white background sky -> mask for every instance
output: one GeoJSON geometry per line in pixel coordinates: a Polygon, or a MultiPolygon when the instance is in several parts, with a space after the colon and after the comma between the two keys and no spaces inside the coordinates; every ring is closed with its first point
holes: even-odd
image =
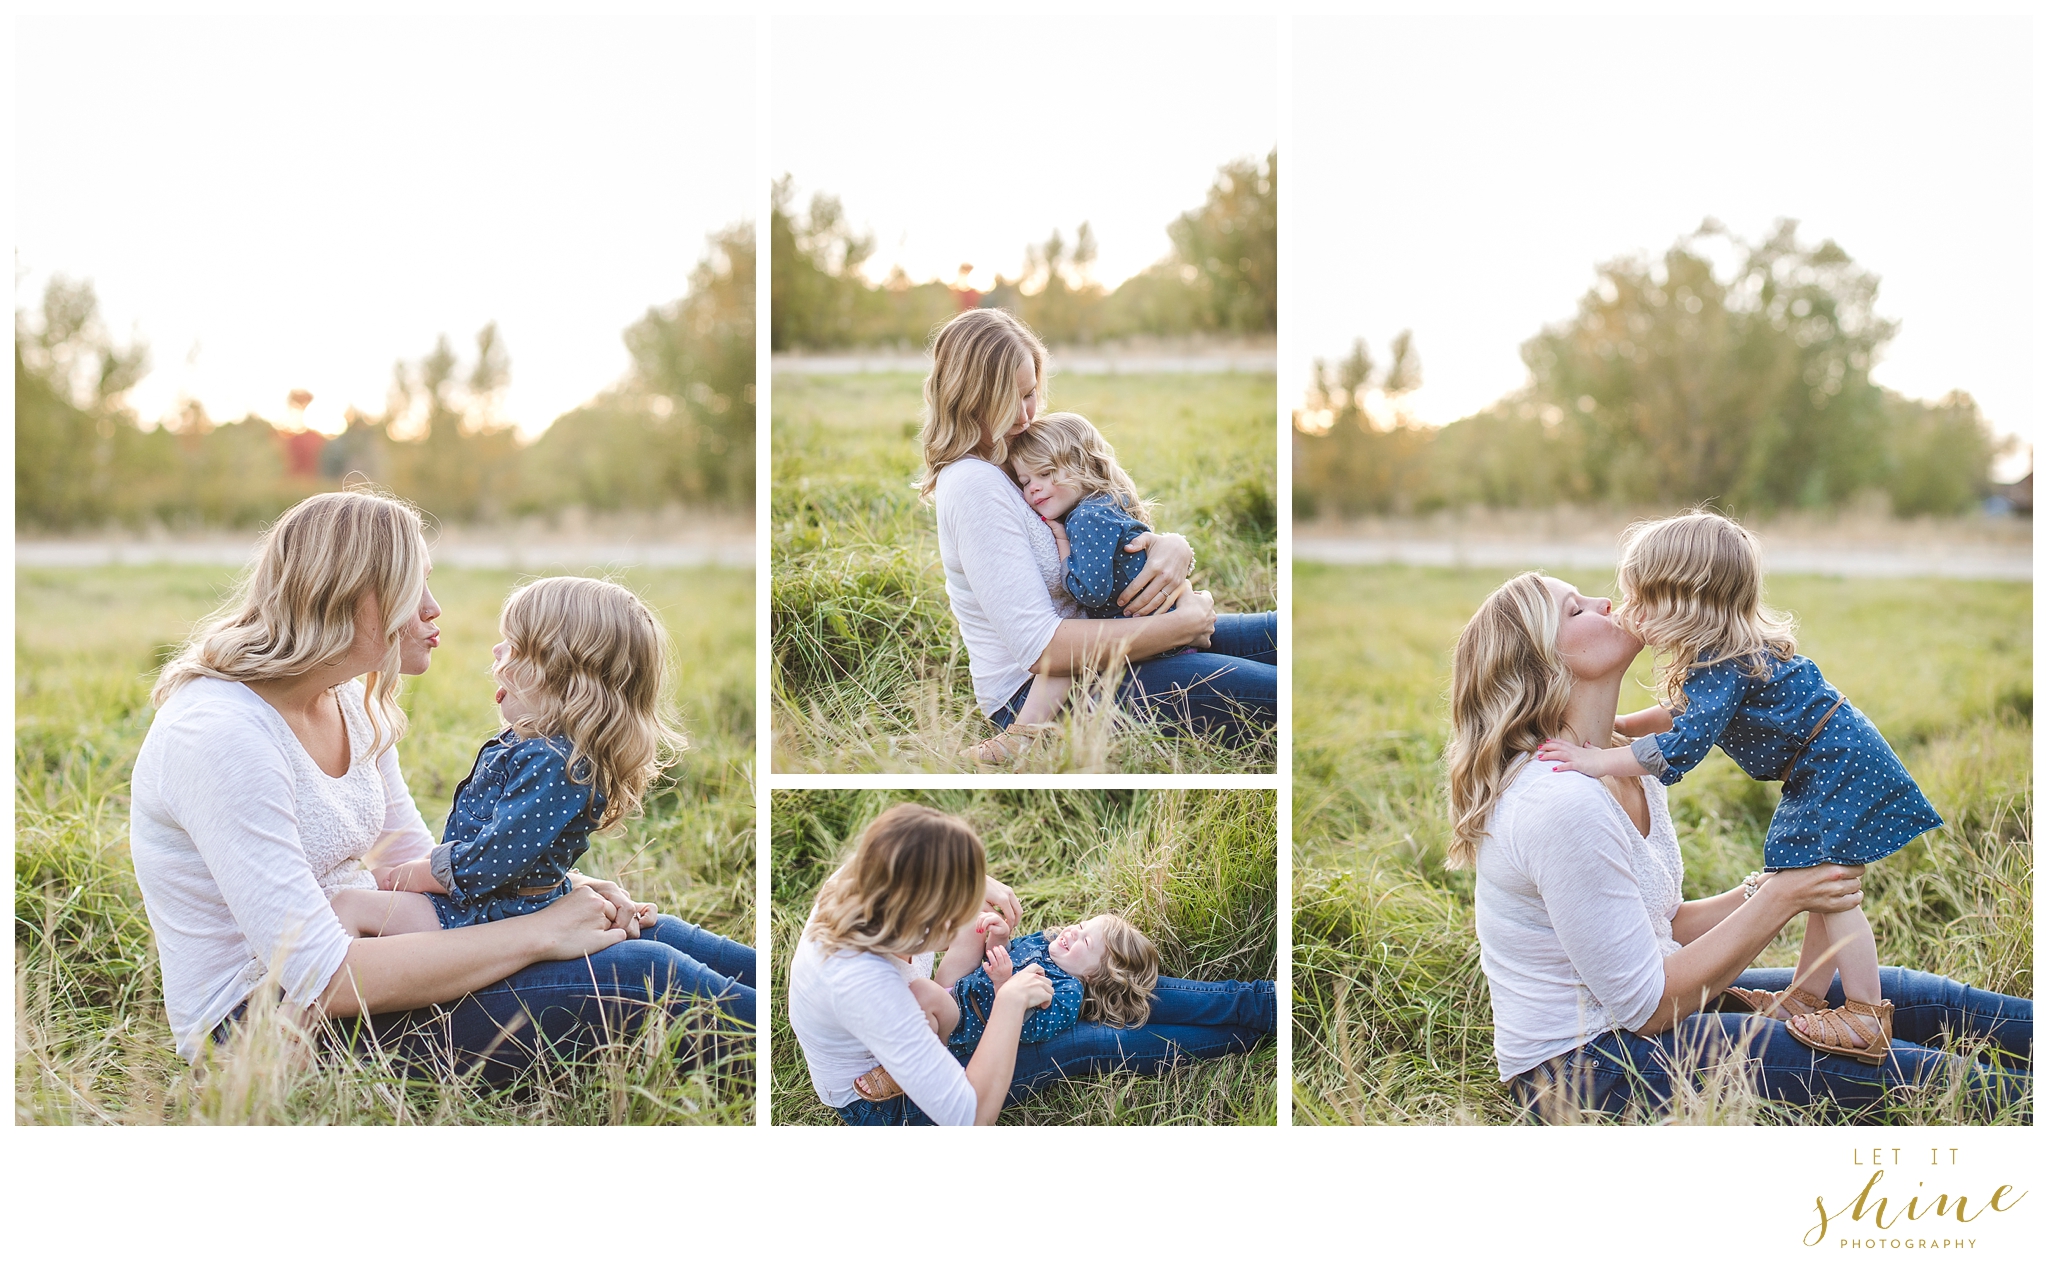
{"type": "Polygon", "coordinates": [[[1179,213],[1200,205],[1218,167],[1237,157],[1263,158],[1276,141],[1278,26],[1269,20],[1183,21],[1038,15],[1005,18],[777,19],[772,26],[772,173],[794,175],[801,209],[818,190],[839,196],[854,227],[874,231],[877,250],[868,272],[878,280],[899,262],[914,280],[954,280],[960,263],[974,264],[976,285],[1020,273],[1026,244],[1041,243],[1057,227],[1071,244],[1077,224],[1089,220],[1099,246],[1096,276],[1112,286],[1170,252],[1166,227],[1179,213]]]}
{"type": "Polygon", "coordinates": [[[1362,334],[1381,363],[1392,335],[1413,327],[1425,378],[1411,405],[1426,422],[1445,423],[1471,413],[1526,380],[1517,349],[1544,324],[1570,318],[1601,260],[1664,250],[1711,214],[1748,240],[1764,235],[1778,216],[1800,219],[1803,241],[1831,237],[1882,280],[1877,310],[1901,326],[1874,378],[1916,398],[1968,389],[1997,429],[2033,439],[2031,37],[2024,20],[1741,19],[1296,19],[1293,51],[1294,113],[1286,199],[1292,258],[1283,298],[1299,363],[1282,367],[1300,393],[1313,355],[1336,359],[1362,334]]]}
{"type": "Polygon", "coordinates": [[[130,398],[146,420],[170,411],[182,392],[200,400],[214,418],[282,417],[292,388],[314,392],[310,420],[331,430],[346,405],[381,410],[395,360],[422,357],[444,331],[467,363],[478,328],[496,318],[512,359],[505,414],[532,431],[611,384],[630,364],[620,334],[648,308],[680,298],[711,230],[752,216],[755,208],[754,29],[751,19],[573,19],[380,17],[349,20],[18,20],[15,40],[17,306],[35,307],[51,272],[92,280],[116,337],[138,333],[149,343],[155,371],[130,398]]]}

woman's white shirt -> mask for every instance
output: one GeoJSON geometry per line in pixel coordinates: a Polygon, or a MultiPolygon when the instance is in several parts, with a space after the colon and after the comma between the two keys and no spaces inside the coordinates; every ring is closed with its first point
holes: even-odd
{"type": "Polygon", "coordinates": [[[907,984],[912,978],[931,978],[934,955],[925,952],[908,961],[878,953],[842,950],[826,953],[811,936],[812,924],[808,920],[790,966],[789,1016],[819,1098],[829,1107],[843,1107],[855,1101],[854,1079],[880,1065],[885,1068],[917,1106],[939,1125],[973,1125],[978,1100],[964,1070],[934,1033],[907,984]]]}
{"type": "Polygon", "coordinates": [[[1056,543],[1043,519],[1032,510],[1008,475],[990,462],[968,456],[946,466],[937,477],[934,495],[940,553],[949,600],[970,658],[970,671],[979,707],[988,715],[1003,707],[1032,676],[1031,669],[1052,640],[1062,619],[1080,618],[1084,612],[1064,589],[1056,543]]]}
{"type": "Polygon", "coordinates": [[[130,833],[133,861],[161,959],[167,1012],[181,1055],[195,1059],[208,1035],[269,975],[297,1007],[315,1004],[345,957],[350,939],[327,902],[338,889],[375,887],[361,860],[381,839],[380,864],[426,857],[434,842],[404,783],[394,749],[368,760],[374,739],[359,682],[348,682],[336,691],[349,736],[350,768],[337,780],[320,771],[280,713],[243,684],[200,677],[181,687],[155,716],[133,768],[130,833]]]}
{"type": "Polygon", "coordinates": [[[1494,1015],[1496,1058],[1503,1081],[1615,1029],[1635,1030],[1650,1019],[1664,991],[1664,957],[1678,949],[1670,922],[1682,900],[1683,866],[1663,787],[1655,778],[1642,778],[1652,820],[1648,837],[1640,833],[1611,793],[1599,781],[1528,758],[1510,782],[1490,816],[1476,863],[1476,927],[1494,1015]]]}

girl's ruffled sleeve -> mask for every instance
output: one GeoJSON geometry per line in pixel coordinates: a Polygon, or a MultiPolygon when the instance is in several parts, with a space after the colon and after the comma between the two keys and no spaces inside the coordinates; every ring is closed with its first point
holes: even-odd
{"type": "Polygon", "coordinates": [[[1685,691],[1688,702],[1684,711],[1673,715],[1671,730],[1635,740],[1629,747],[1637,760],[1666,786],[1675,784],[1706,757],[1731,722],[1745,694],[1745,674],[1736,663],[1726,662],[1693,671],[1686,680],[1685,691]]]}

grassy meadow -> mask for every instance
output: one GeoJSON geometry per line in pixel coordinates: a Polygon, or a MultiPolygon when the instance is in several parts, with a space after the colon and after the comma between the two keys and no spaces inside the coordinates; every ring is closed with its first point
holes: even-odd
{"type": "MultiPolygon", "coordinates": [[[[408,1081],[388,1066],[339,1056],[311,1062],[270,1041],[238,1040],[197,1072],[177,1057],[165,1017],[155,951],[130,860],[127,829],[129,770],[152,717],[147,698],[157,666],[225,592],[233,576],[222,568],[168,567],[25,571],[16,574],[15,911],[17,1123],[570,1124],[744,1124],[753,1117],[752,1054],[684,1073],[660,1049],[667,1025],[655,1024],[581,1062],[542,1067],[507,1091],[408,1081]]],[[[617,879],[639,899],[744,943],[753,941],[753,576],[746,571],[633,570],[619,577],[664,615],[675,641],[679,707],[692,743],[669,785],[650,794],[645,816],[594,840],[581,869],[617,879]]],[[[499,606],[519,575],[441,568],[432,584],[443,607],[442,645],[431,673],[407,680],[402,699],[413,725],[399,751],[413,797],[436,832],[479,745],[499,728],[488,671],[499,606]]]]}
{"type": "MultiPolygon", "coordinates": [[[[852,851],[861,830],[881,811],[900,800],[916,800],[966,818],[987,845],[990,874],[1015,888],[1024,908],[1023,933],[1106,912],[1121,913],[1157,944],[1164,974],[1206,980],[1272,978],[1276,964],[1276,799],[1268,790],[922,791],[804,791],[775,793],[771,850],[774,978],[785,983],[788,964],[818,887],[852,851]]],[[[1275,1123],[1277,1111],[1276,1049],[1269,1042],[1245,1054],[1188,1063],[1159,1076],[1114,1073],[1050,1084],[1019,1106],[1004,1108],[1001,1123],[1049,1125],[1250,1125],[1275,1123]]],[[[786,986],[772,1001],[772,1122],[777,1125],[838,1125],[838,1116],[818,1101],[788,1019],[786,986]]]]}
{"type": "MultiPolygon", "coordinates": [[[[784,376],[775,381],[773,435],[772,651],[775,768],[782,772],[976,772],[959,750],[993,732],[974,703],[966,656],[947,603],[932,511],[915,494],[921,378],[914,374],[784,376]]],[[[1275,461],[1273,377],[1259,374],[1071,375],[1055,377],[1048,407],[1079,412],[1100,427],[1146,497],[1159,502],[1159,527],[1186,535],[1197,554],[1195,583],[1214,592],[1219,612],[1271,610],[1275,602],[1275,461]]],[[[1274,763],[1271,743],[1238,750],[1191,738],[1176,738],[1110,710],[1070,709],[1056,741],[1038,743],[1018,769],[1046,772],[1267,772],[1274,763]]]]}
{"type": "MultiPolygon", "coordinates": [[[[1511,571],[1298,565],[1295,595],[1294,1111],[1300,1124],[1496,1124],[1513,1118],[1493,1060],[1491,1011],[1473,928],[1472,872],[1443,869],[1447,836],[1441,756],[1447,729],[1450,651],[1464,620],[1511,571]]],[[[1783,576],[1769,581],[1769,601],[1799,617],[1801,650],[1878,725],[1948,824],[1868,871],[1865,903],[1884,963],[1920,968],[2008,994],[2032,996],[2032,588],[2029,584],[1936,580],[1846,580],[1783,576]]],[[[1758,864],[1778,785],[1753,782],[1719,751],[1670,791],[1690,899],[1728,890],[1758,864]]],[[[1677,1105],[1670,1119],[1706,1123],[1818,1121],[1820,1114],[1762,1102],[1737,1084],[1677,1105]]],[[[1884,1121],[1933,1124],[1977,1119],[1951,1095],[1933,1089],[1886,1105],[1884,1121]]],[[[1797,958],[1799,920],[1761,956],[1758,966],[1791,966],[1797,958]]],[[[1623,711],[1648,706],[1649,657],[1644,655],[1621,699],[1623,711]]],[[[1560,573],[1590,595],[1612,592],[1612,575],[1560,573]]]]}

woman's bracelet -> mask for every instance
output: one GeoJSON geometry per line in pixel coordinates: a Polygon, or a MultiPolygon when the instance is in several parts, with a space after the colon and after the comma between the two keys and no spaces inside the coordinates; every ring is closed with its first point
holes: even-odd
{"type": "Polygon", "coordinates": [[[1755,897],[1761,885],[1767,877],[1763,871],[1752,871],[1744,879],[1741,886],[1744,902],[1748,901],[1755,897]]]}

